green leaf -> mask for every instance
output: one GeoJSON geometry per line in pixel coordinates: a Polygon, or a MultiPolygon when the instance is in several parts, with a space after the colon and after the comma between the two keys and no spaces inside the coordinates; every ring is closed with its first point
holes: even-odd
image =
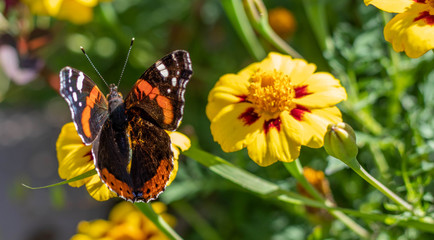
{"type": "Polygon", "coordinates": [[[64,181],[49,185],[38,187],[31,187],[25,184],[23,184],[21,185],[32,190],[39,189],[49,188],[66,184],[84,179],[92,176],[98,173],[96,171],[95,169],[92,169],[76,177],[64,181]]]}
{"type": "Polygon", "coordinates": [[[182,239],[164,220],[163,218],[154,211],[149,203],[139,202],[137,202],[133,204],[150,220],[164,233],[171,239],[177,240],[182,239]]]}

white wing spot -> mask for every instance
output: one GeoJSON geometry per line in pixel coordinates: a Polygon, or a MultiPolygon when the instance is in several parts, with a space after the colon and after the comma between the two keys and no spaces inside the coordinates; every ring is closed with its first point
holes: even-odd
{"type": "Polygon", "coordinates": [[[73,98],[74,102],[77,102],[78,98],[77,100],[77,93],[75,92],[73,92],[73,98]]]}
{"type": "Polygon", "coordinates": [[[172,80],[172,86],[174,86],[174,88],[177,84],[177,80],[174,76],[174,78],[172,78],[171,82],[172,80]]]}
{"type": "Polygon", "coordinates": [[[167,89],[167,93],[171,93],[171,89],[167,89]]]}
{"type": "Polygon", "coordinates": [[[73,92],[73,89],[70,85],[69,90],[71,92],[73,92]]]}
{"type": "Polygon", "coordinates": [[[77,80],[77,88],[81,93],[82,91],[83,83],[84,79],[84,75],[82,71],[81,73],[80,71],[79,76],[77,80]]]}
{"type": "Polygon", "coordinates": [[[156,67],[160,72],[163,77],[168,77],[169,73],[164,64],[163,63],[159,63],[156,67]]]}
{"type": "Polygon", "coordinates": [[[69,78],[71,78],[73,74],[73,72],[71,68],[68,68],[69,72],[69,78]]]}
{"type": "Polygon", "coordinates": [[[82,107],[82,102],[79,102],[79,106],[82,107]]]}

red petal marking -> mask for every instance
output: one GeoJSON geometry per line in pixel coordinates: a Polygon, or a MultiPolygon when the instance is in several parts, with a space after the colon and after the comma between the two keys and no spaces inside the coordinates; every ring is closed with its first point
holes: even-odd
{"type": "Polygon", "coordinates": [[[421,3],[425,4],[426,2],[426,0],[413,0],[414,2],[421,3]]]}
{"type": "Polygon", "coordinates": [[[291,116],[293,116],[296,120],[301,121],[303,116],[305,112],[312,112],[309,109],[303,106],[299,105],[298,105],[293,109],[291,111],[291,116]]]}
{"type": "Polygon", "coordinates": [[[265,121],[263,126],[265,134],[267,134],[272,127],[276,128],[278,132],[279,131],[281,130],[281,120],[279,116],[278,118],[272,119],[265,121]]]}
{"type": "Polygon", "coordinates": [[[249,102],[247,99],[247,95],[242,95],[240,96],[236,96],[241,100],[238,102],[249,102]]]}
{"type": "Polygon", "coordinates": [[[258,113],[255,112],[253,107],[250,107],[237,118],[241,120],[244,122],[244,125],[250,125],[257,121],[260,117],[258,114],[258,113]]]}
{"type": "Polygon", "coordinates": [[[434,23],[434,15],[430,15],[429,11],[424,11],[418,14],[420,15],[413,20],[414,22],[424,19],[426,23],[426,24],[431,25],[433,25],[434,23]]]}
{"type": "Polygon", "coordinates": [[[309,86],[305,85],[304,86],[296,87],[294,88],[295,92],[295,98],[300,98],[307,95],[310,95],[311,93],[307,91],[307,87],[309,86]]]}

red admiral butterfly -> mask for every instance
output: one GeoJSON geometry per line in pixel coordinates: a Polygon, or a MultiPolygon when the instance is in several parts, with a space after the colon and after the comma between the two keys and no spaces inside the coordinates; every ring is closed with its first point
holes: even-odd
{"type": "Polygon", "coordinates": [[[73,121],[80,136],[86,145],[92,144],[92,151],[95,167],[102,181],[113,191],[126,200],[148,202],[156,198],[164,191],[173,168],[173,156],[170,137],[164,130],[176,131],[183,115],[185,88],[193,72],[189,53],[182,50],[176,50],[156,62],[142,74],[124,100],[116,85],[110,84],[110,93],[105,97],[92,80],[82,72],[70,67],[63,68],[60,72],[60,93],[67,102],[71,111],[73,121]]]}

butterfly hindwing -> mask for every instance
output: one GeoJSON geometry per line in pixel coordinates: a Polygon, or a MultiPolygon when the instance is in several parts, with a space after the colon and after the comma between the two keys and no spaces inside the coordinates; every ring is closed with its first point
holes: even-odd
{"type": "Polygon", "coordinates": [[[96,168],[103,182],[113,191],[126,200],[147,202],[157,198],[160,193],[164,191],[173,168],[173,154],[171,148],[171,143],[169,135],[161,128],[157,126],[147,119],[149,117],[141,108],[134,108],[127,111],[129,125],[125,132],[120,132],[113,129],[113,123],[109,117],[102,128],[99,140],[93,147],[96,168]],[[131,146],[131,156],[129,149],[121,146],[131,146]],[[112,144],[115,139],[118,144],[112,144]]]}
{"type": "Polygon", "coordinates": [[[134,199],[133,183],[131,179],[129,169],[131,169],[130,162],[130,153],[128,136],[125,131],[114,131],[112,119],[108,118],[102,127],[101,132],[96,141],[94,142],[92,150],[94,158],[94,164],[102,181],[113,191],[125,199],[134,199]]]}
{"type": "Polygon", "coordinates": [[[136,200],[148,202],[149,200],[156,199],[160,193],[164,191],[173,169],[173,153],[171,149],[171,141],[169,135],[160,127],[149,120],[146,112],[140,108],[132,108],[127,111],[129,126],[129,132],[131,140],[132,159],[131,160],[131,178],[133,182],[136,195],[136,200]]]}
{"type": "Polygon", "coordinates": [[[146,111],[151,118],[162,128],[168,130],[175,130],[178,126],[182,118],[185,100],[184,95],[186,86],[192,74],[192,69],[190,57],[188,52],[181,50],[176,50],[169,54],[159,60],[143,73],[139,80],[135,84],[125,100],[127,108],[138,107],[146,111]]]}
{"type": "Polygon", "coordinates": [[[94,141],[108,116],[108,104],[107,100],[92,80],[82,72],[70,67],[65,67],[60,72],[60,93],[67,102],[71,111],[72,118],[79,134],[85,144],[88,145],[94,141]]]}

